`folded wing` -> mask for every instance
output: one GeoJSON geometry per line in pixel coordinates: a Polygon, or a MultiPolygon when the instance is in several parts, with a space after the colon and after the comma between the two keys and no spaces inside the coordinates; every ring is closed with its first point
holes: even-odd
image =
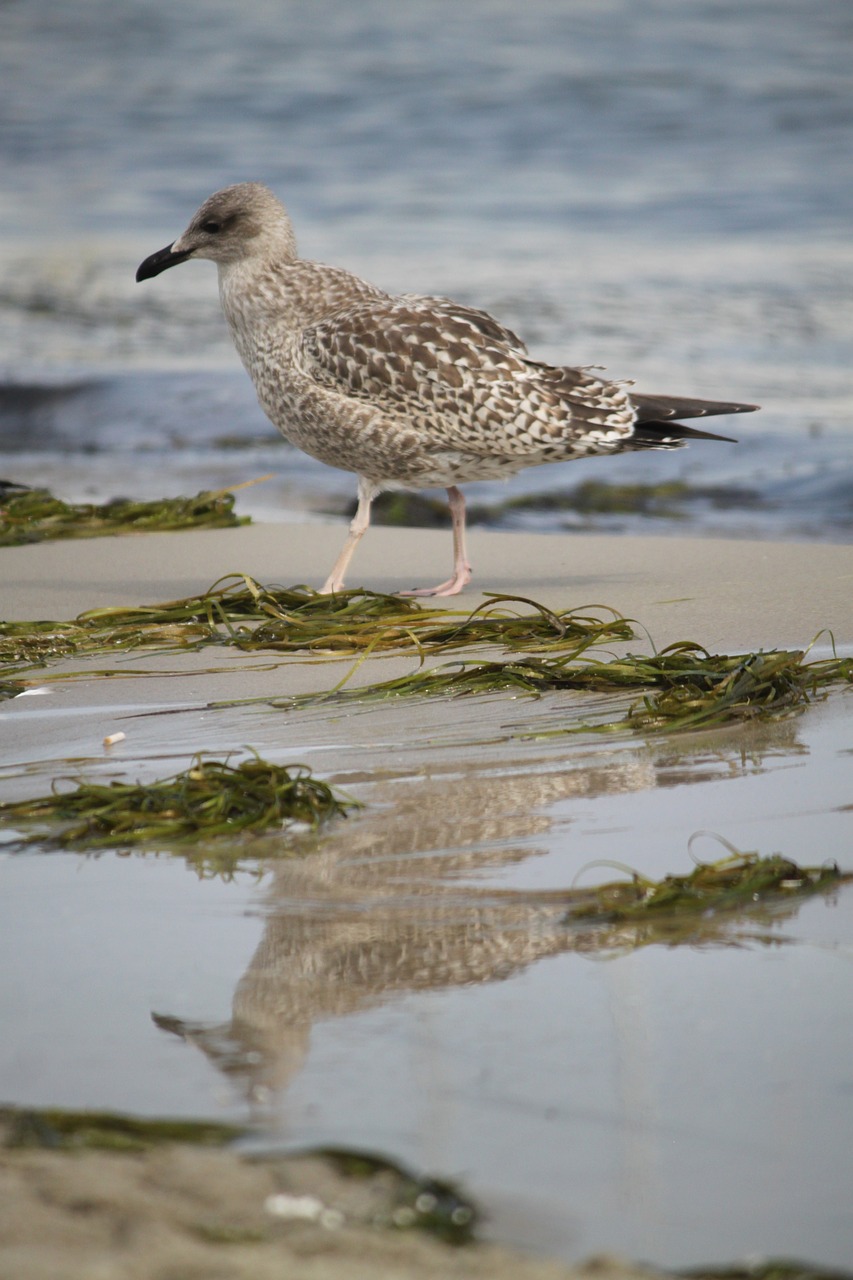
{"type": "Polygon", "coordinates": [[[425,434],[434,448],[463,448],[466,452],[494,456],[545,453],[556,458],[614,449],[632,433],[635,414],[626,386],[604,380],[590,369],[555,368],[530,359],[522,340],[486,313],[438,298],[405,297],[372,299],[328,317],[302,332],[302,367],[320,384],[348,397],[371,402],[376,408],[425,434]]]}

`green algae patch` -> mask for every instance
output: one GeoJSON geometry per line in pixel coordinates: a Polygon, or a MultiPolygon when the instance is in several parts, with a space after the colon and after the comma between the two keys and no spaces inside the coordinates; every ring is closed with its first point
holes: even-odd
{"type": "Polygon", "coordinates": [[[406,598],[359,591],[346,591],[333,596],[312,596],[294,610],[279,593],[261,602],[270,619],[243,640],[242,647],[290,651],[309,650],[332,653],[389,652],[419,651],[432,653],[492,644],[513,651],[538,652],[571,649],[633,637],[631,624],[610,608],[592,605],[556,611],[524,597],[496,594],[473,611],[428,607],[406,598]]]}
{"type": "Polygon", "coordinates": [[[714,655],[693,642],[673,645],[651,658],[630,658],[607,665],[607,681],[621,680],[624,668],[626,684],[635,681],[655,688],[630,708],[624,719],[601,726],[606,729],[657,730],[692,729],[754,719],[773,720],[801,711],[814,699],[824,695],[832,685],[853,683],[853,657],[809,660],[806,650],[761,651],[736,655],[714,655]]]}
{"type": "Polygon", "coordinates": [[[214,1148],[227,1146],[242,1136],[243,1131],[231,1125],[204,1121],[145,1119],[113,1113],[6,1107],[0,1109],[0,1130],[3,1136],[2,1145],[9,1149],[38,1148],[72,1152],[95,1150],[125,1153],[138,1153],[167,1145],[180,1144],[214,1148]]]}
{"type": "Polygon", "coordinates": [[[687,875],[668,875],[657,882],[634,872],[630,878],[571,890],[564,924],[571,926],[640,926],[635,945],[653,942],[696,942],[718,918],[760,912],[767,907],[833,891],[853,880],[853,873],[844,873],[831,861],[817,867],[802,867],[783,855],[762,856],[753,852],[735,852],[730,856],[714,862],[700,863],[687,875]]]}
{"type": "Polygon", "coordinates": [[[70,849],[88,850],[111,847],[169,846],[268,831],[294,824],[315,828],[332,817],[344,816],[357,802],[339,797],[327,784],[314,778],[305,766],[278,767],[255,755],[237,765],[196,756],[187,771],[147,784],[118,782],[101,783],[81,782],[66,791],[58,781],[50,795],[26,801],[0,804],[0,825],[38,825],[39,832],[25,836],[26,842],[70,849]]]}
{"type": "MultiPolygon", "coordinates": [[[[799,713],[817,698],[825,697],[831,687],[853,683],[853,657],[809,659],[807,650],[772,650],[732,655],[711,654],[701,646],[689,641],[672,645],[653,656],[632,655],[606,663],[590,660],[585,664],[583,687],[606,692],[646,685],[650,690],[619,719],[582,727],[605,731],[666,732],[701,729],[755,720],[768,721],[799,713]]],[[[578,726],[570,726],[565,732],[577,731],[578,726]]]]}
{"type": "Polygon", "coordinates": [[[83,538],[139,532],[233,527],[250,522],[248,517],[238,517],[234,512],[234,494],[229,491],[203,491],[192,497],[165,498],[152,501],[136,501],[120,498],[101,504],[67,503],[43,489],[26,489],[5,495],[0,504],[0,546],[15,546],[56,539],[83,538]]]}
{"type": "Polygon", "coordinates": [[[494,645],[512,651],[549,652],[632,638],[631,625],[612,610],[597,606],[555,611],[523,597],[496,595],[472,611],[427,607],[409,598],[356,590],[324,596],[304,587],[263,586],[247,575],[233,574],[216,581],[204,594],[148,606],[96,608],[79,614],[73,621],[17,621],[0,623],[0,664],[12,675],[64,658],[101,655],[147,649],[185,651],[218,644],[248,652],[308,653],[319,657],[398,652],[449,652],[467,646],[494,645]]]}
{"type": "Polygon", "coordinates": [[[390,699],[415,696],[465,696],[506,692],[538,696],[555,692],[575,690],[615,694],[646,687],[650,690],[619,719],[592,722],[575,720],[528,735],[537,738],[580,732],[624,730],[646,732],[687,730],[712,727],[755,719],[770,720],[796,713],[837,684],[853,683],[853,658],[831,658],[808,661],[806,651],[772,651],[718,656],[691,642],[681,642],[651,656],[631,655],[606,661],[585,655],[582,647],[558,656],[517,657],[491,662],[465,661],[417,671],[402,677],[353,689],[339,688],[331,693],[282,701],[272,700],[272,705],[288,707],[299,701],[390,699]]]}

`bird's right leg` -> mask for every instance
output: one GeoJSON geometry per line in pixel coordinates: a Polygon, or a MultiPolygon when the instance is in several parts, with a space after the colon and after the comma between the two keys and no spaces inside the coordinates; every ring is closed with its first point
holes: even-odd
{"type": "Polygon", "coordinates": [[[422,588],[401,592],[406,596],[435,596],[444,597],[458,594],[471,582],[472,572],[466,549],[466,512],[464,495],[457,486],[448,486],[447,491],[452,522],[453,536],[454,564],[452,577],[434,588],[422,588]]]}
{"type": "Polygon", "coordinates": [[[321,595],[337,592],[343,589],[346,570],[359,541],[369,526],[371,505],[379,490],[372,482],[359,475],[358,482],[358,507],[350,525],[347,538],[340,554],[330,574],[321,590],[321,595]]]}

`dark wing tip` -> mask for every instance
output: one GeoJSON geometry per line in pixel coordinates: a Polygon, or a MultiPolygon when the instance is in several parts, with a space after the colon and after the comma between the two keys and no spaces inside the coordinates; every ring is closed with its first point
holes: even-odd
{"type": "Polygon", "coordinates": [[[638,416],[638,421],[666,421],[684,418],[730,415],[758,411],[760,405],[736,402],[724,402],[675,396],[645,394],[631,392],[630,397],[638,416]]]}

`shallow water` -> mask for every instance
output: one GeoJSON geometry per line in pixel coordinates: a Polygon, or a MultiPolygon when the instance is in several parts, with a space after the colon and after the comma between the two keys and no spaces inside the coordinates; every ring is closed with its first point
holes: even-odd
{"type": "MultiPolygon", "coordinates": [[[[120,706],[110,722],[132,728],[133,747],[73,764],[87,776],[163,776],[184,759],[194,740],[213,752],[248,739],[271,760],[301,759],[366,802],[366,809],[305,843],[302,856],[224,881],[200,878],[181,858],[9,854],[0,868],[5,908],[0,1017],[12,1031],[0,1050],[0,1095],[15,1102],[222,1117],[252,1125],[262,1145],[344,1144],[382,1150],[419,1166],[459,1175],[488,1208],[493,1234],[573,1258],[606,1248],[668,1265],[766,1252],[844,1264],[853,1246],[848,1207],[853,1042],[849,1017],[853,924],[850,890],[705,926],[686,946],[625,927],[583,933],[566,928],[561,890],[614,877],[613,861],[657,877],[727,853],[720,841],[813,864],[832,857],[850,871],[850,723],[843,695],[781,724],[655,740],[533,737],[592,709],[589,699],[432,700],[418,707],[416,739],[400,709],[384,705],[288,713],[252,708],[135,718],[150,705],[120,706]]],[[[68,767],[48,749],[74,731],[64,711],[40,704],[25,713],[44,721],[31,736],[44,744],[24,767],[4,770],[4,793],[35,792],[68,767]]],[[[7,704],[6,723],[21,724],[21,706],[7,704]]]]}
{"type": "MultiPolygon", "coordinates": [[[[74,769],[155,777],[179,769],[198,748],[227,752],[243,742],[284,763],[298,756],[370,803],[299,860],[229,882],[200,879],[180,858],[6,854],[1,863],[0,1098],[6,1101],[251,1120],[261,1141],[356,1143],[464,1180],[485,1205],[495,1234],[573,1258],[601,1249],[676,1265],[768,1252],[850,1265],[852,894],[710,932],[699,946],[635,945],[631,935],[606,938],[605,956],[579,945],[562,923],[558,895],[590,861],[615,860],[654,875],[690,869],[691,836],[706,830],[742,848],[852,867],[849,700],[841,696],[777,726],[674,740],[529,739],[518,735],[561,714],[562,703],[498,700],[292,716],[260,710],[133,720],[133,746],[85,758],[105,731],[81,684],[76,695],[3,704],[2,795],[41,790],[74,769]]],[[[832,0],[694,0],[561,0],[388,3],[204,2],[29,0],[0,12],[0,155],[7,180],[0,192],[0,475],[71,498],[148,497],[276,477],[240,494],[238,508],[264,518],[314,520],[353,493],[353,479],[289,451],[264,421],[227,340],[209,264],[192,265],[137,287],[136,264],[179,232],[203,196],[230,180],[264,179],[289,203],[304,253],[351,267],[390,289],[445,293],[497,312],[545,360],[602,364],[646,389],[759,401],[763,412],[733,424],[741,443],[547,469],[515,479],[510,493],[571,487],[584,478],[738,486],[757,495],[733,508],[691,507],[688,520],[595,518],[590,527],[849,540],[853,520],[849,355],[853,342],[853,85],[849,71],[853,10],[832,0]]],[[[168,683],[152,699],[166,707],[192,702],[193,688],[168,683]]],[[[547,530],[578,521],[536,512],[518,522],[547,530]]],[[[115,717],[152,709],[132,686],[115,717]]],[[[472,501],[502,499],[498,486],[472,486],[472,501]]],[[[725,850],[706,835],[693,852],[712,859],[725,850]]]]}

